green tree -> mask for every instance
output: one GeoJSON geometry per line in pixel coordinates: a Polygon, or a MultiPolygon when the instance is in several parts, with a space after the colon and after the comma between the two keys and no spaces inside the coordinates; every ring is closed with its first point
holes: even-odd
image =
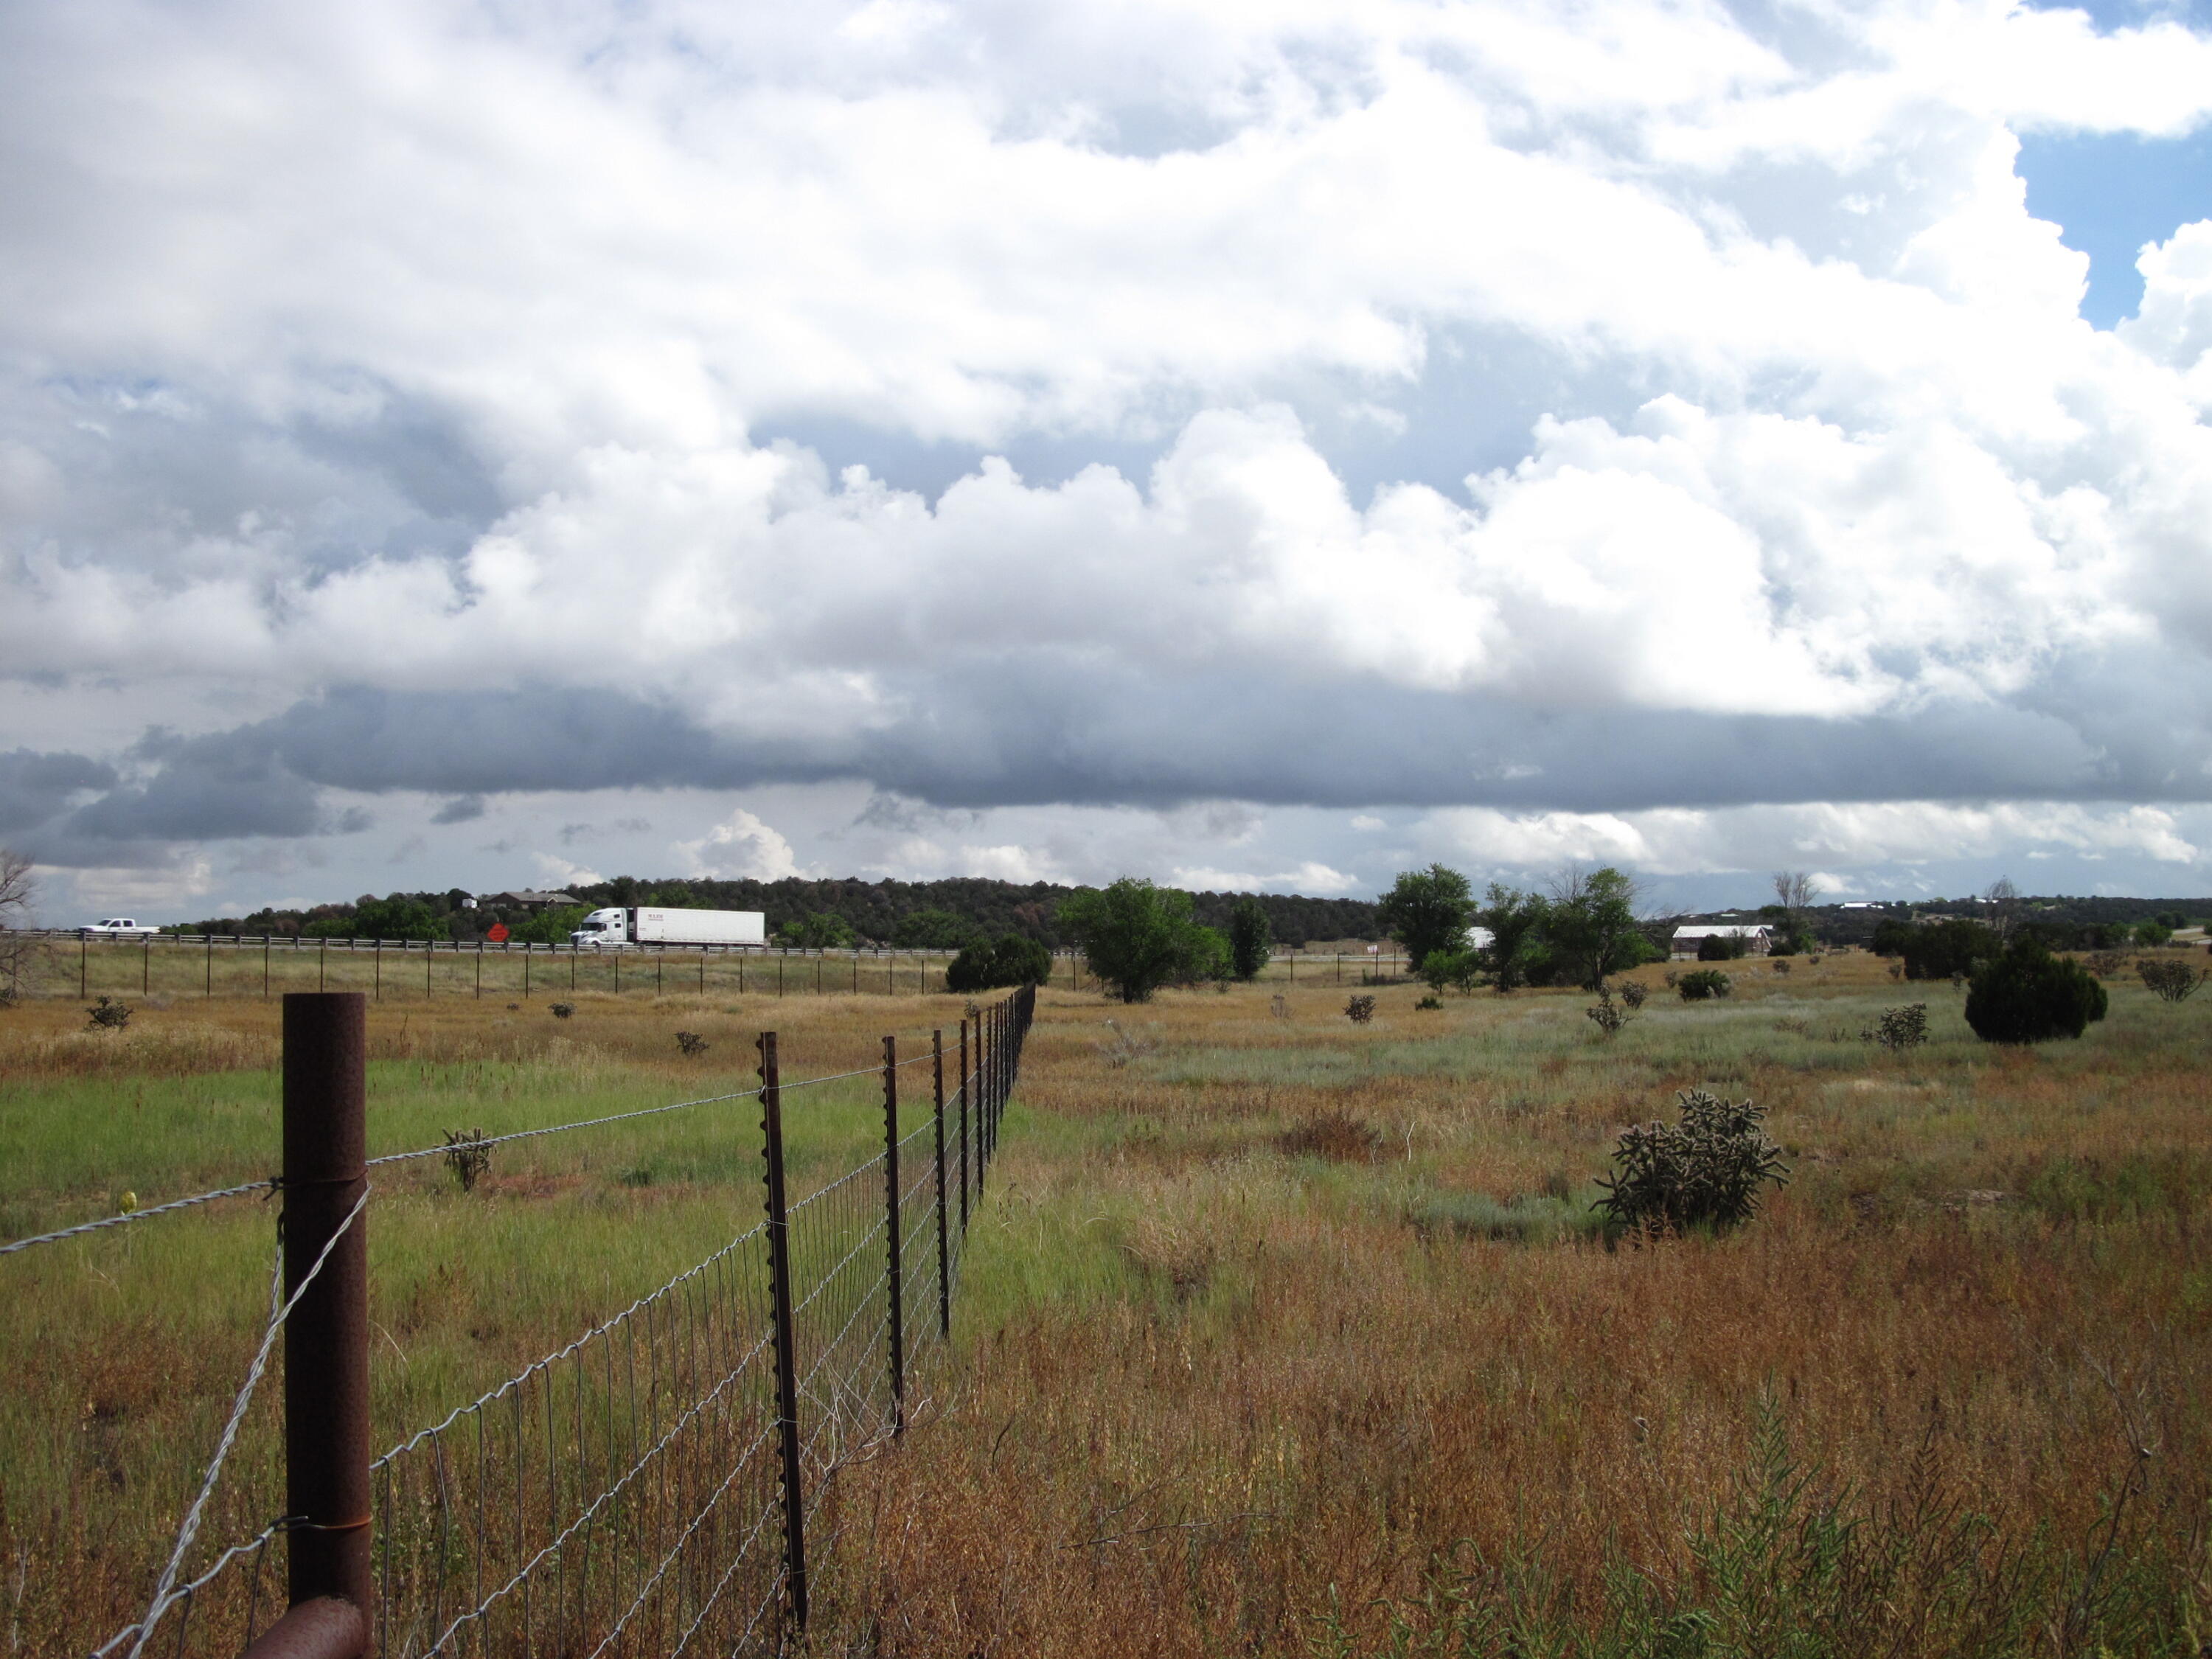
{"type": "Polygon", "coordinates": [[[586,906],[550,906],[510,928],[510,939],[517,942],[560,945],[568,943],[571,934],[589,912],[586,906]]]}
{"type": "Polygon", "coordinates": [[[1257,902],[1248,897],[1240,899],[1231,911],[1228,930],[1232,970],[1237,980],[1249,981],[1257,976],[1272,956],[1272,930],[1267,914],[1257,902]]]}
{"type": "Polygon", "coordinates": [[[777,932],[777,942],[787,947],[805,949],[844,949],[852,947],[858,939],[852,925],[842,917],[830,912],[812,911],[784,924],[777,932]]]}
{"type": "Polygon", "coordinates": [[[1234,968],[1233,949],[1229,934],[1221,930],[1194,922],[1187,938],[1185,959],[1176,979],[1178,983],[1187,984],[1226,981],[1233,976],[1234,968]]]}
{"type": "Polygon", "coordinates": [[[1418,975],[1439,994],[1449,986],[1470,994],[1480,981],[1484,969],[1481,955],[1472,949],[1432,951],[1420,962],[1418,975]]]}
{"type": "Polygon", "coordinates": [[[947,990],[965,994],[999,988],[1048,981],[1052,971],[1051,953],[1043,945],[1019,934],[1008,933],[995,942],[977,941],[964,946],[948,965],[945,981],[947,990]]]}
{"type": "Polygon", "coordinates": [[[1431,951],[1465,950],[1468,933],[1475,908],[1469,882],[1465,876],[1438,863],[1422,872],[1400,872],[1391,890],[1377,902],[1376,920],[1392,939],[1403,946],[1416,971],[1431,951]]]}
{"type": "Polygon", "coordinates": [[[381,899],[366,894],[356,902],[351,917],[325,918],[307,925],[301,932],[312,937],[348,937],[392,939],[446,939],[451,936],[448,922],[419,898],[400,893],[381,899]]]}
{"type": "Polygon", "coordinates": [[[1639,891],[1633,879],[1610,866],[1589,872],[1571,867],[1555,878],[1546,930],[1547,937],[1585,989],[1596,990],[1608,975],[1655,958],[1658,953],[1641,931],[1633,909],[1639,891]]]}
{"type": "Polygon", "coordinates": [[[902,948],[929,950],[963,950],[981,940],[981,932],[972,921],[942,908],[925,908],[910,911],[898,920],[893,930],[893,942],[902,948]]]}
{"type": "Polygon", "coordinates": [[[1194,923],[1192,896],[1138,878],[1125,877],[1102,889],[1083,889],[1060,903],[1056,915],[1060,927],[1079,945],[1094,973],[1125,1002],[1146,1001],[1161,986],[1200,977],[1195,969],[1209,946],[1202,935],[1212,933],[1194,923]]]}
{"type": "Polygon", "coordinates": [[[1999,945],[1992,932],[1978,921],[1954,919],[1914,927],[1900,950],[1907,980],[1937,980],[1974,972],[1979,964],[1996,957],[1999,945]]]}
{"type": "Polygon", "coordinates": [[[2133,931],[2134,942],[2140,945],[2154,947],[2163,945],[2171,941],[2173,930],[2161,921],[2153,919],[2137,923],[2133,931]]]}
{"type": "Polygon", "coordinates": [[[2008,1043],[2034,1042],[2057,1037],[2081,1037],[2087,1024],[2106,1017],[2108,994],[2093,974],[2069,958],[2053,956],[2033,937],[2018,939],[1996,958],[1978,963],[1968,991],[1964,1014],[1971,1028],[1984,1041],[2008,1043]]]}
{"type": "Polygon", "coordinates": [[[1522,890],[1494,882],[1486,890],[1484,904],[1476,915],[1475,921],[1492,936],[1481,951],[1482,965],[1497,990],[1505,994],[1530,982],[1530,969],[1541,941],[1549,907],[1542,895],[1522,890]]]}

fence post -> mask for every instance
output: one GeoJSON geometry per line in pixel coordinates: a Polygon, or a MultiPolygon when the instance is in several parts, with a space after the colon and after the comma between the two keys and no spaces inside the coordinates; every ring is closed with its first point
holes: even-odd
{"type": "Polygon", "coordinates": [[[938,1273],[939,1294],[940,1337],[950,1338],[950,1254],[947,1216],[945,1121],[944,1046],[941,1029],[933,1030],[933,1069],[935,1139],[936,1213],[938,1243],[938,1273]]]}
{"type": "Polygon", "coordinates": [[[294,1608],[328,1597],[358,1611],[358,1644],[330,1651],[365,1651],[373,1604],[366,1212],[335,1243],[330,1241],[367,1190],[365,1157],[366,1000],[359,992],[289,994],[283,999],[283,1242],[287,1294],[293,1292],[328,1246],[329,1256],[295,1306],[284,1330],[287,1512],[303,1522],[288,1536],[289,1602],[294,1608]]]}
{"type": "Polygon", "coordinates": [[[381,936],[374,941],[374,981],[376,999],[380,1000],[381,971],[381,936]]]}
{"type": "Polygon", "coordinates": [[[894,1436],[902,1436],[905,1426],[904,1396],[903,1306],[901,1224],[901,1178],[898,1157],[896,1038],[887,1035],[883,1040],[884,1133],[889,1243],[889,1355],[894,1436]]]}
{"type": "Polygon", "coordinates": [[[204,996],[212,998],[212,959],[214,952],[214,935],[209,934],[204,936],[205,950],[205,976],[204,985],[204,996]]]}
{"type": "Polygon", "coordinates": [[[758,1036],[767,1191],[766,1202],[770,1263],[785,1542],[785,1572],[793,1620],[801,1632],[807,1624],[808,1601],[795,1355],[776,1033],[769,1030],[758,1036]]]}
{"type": "Polygon", "coordinates": [[[88,994],[88,937],[80,933],[80,1000],[88,994]]]}
{"type": "Polygon", "coordinates": [[[960,1226],[963,1239],[969,1224],[970,1102],[972,1094],[969,1055],[969,1019],[963,1016],[959,1027],[959,1127],[960,1226]]]}
{"type": "Polygon", "coordinates": [[[150,984],[150,936],[143,941],[142,960],[142,996],[149,994],[150,984]]]}

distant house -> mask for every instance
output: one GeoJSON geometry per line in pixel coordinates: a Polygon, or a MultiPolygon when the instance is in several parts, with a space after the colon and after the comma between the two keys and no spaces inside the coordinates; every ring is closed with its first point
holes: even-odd
{"type": "Polygon", "coordinates": [[[531,908],[555,905],[574,905],[580,902],[575,897],[562,891],[543,891],[530,890],[514,890],[495,895],[491,902],[495,905],[531,908]]]}
{"type": "Polygon", "coordinates": [[[1670,955],[1674,960],[1695,959],[1705,939],[1710,937],[1741,939],[1747,955],[1767,955],[1771,946],[1771,931],[1767,924],[1696,924],[1678,926],[1672,937],[1670,955]]]}
{"type": "Polygon", "coordinates": [[[1493,942],[1494,935],[1492,930],[1477,926],[1468,927],[1467,931],[1468,949],[1479,951],[1489,948],[1493,942]]]}

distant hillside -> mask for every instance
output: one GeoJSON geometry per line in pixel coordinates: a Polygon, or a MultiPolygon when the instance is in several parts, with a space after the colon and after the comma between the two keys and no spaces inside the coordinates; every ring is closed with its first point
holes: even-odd
{"type": "MultiPolygon", "coordinates": [[[[902,939],[901,921],[921,910],[949,914],[991,935],[1015,932],[1054,947],[1066,942],[1054,923],[1057,908],[1077,888],[1047,883],[1019,884],[971,877],[930,882],[847,879],[757,881],[619,877],[606,883],[568,886],[563,890],[589,907],[646,903],[764,912],[770,934],[814,913],[839,916],[863,941],[889,944],[902,939]]],[[[1314,940],[1380,939],[1372,901],[1266,894],[1204,893],[1194,895],[1200,921],[1223,927],[1239,897],[1254,896],[1267,912],[1276,941],[1293,947],[1314,940]]],[[[370,895],[353,904],[323,905],[309,910],[270,910],[190,924],[179,931],[252,935],[296,935],[306,921],[349,916],[370,895]]],[[[464,907],[465,892],[453,890],[388,895],[389,900],[420,902],[444,922],[451,937],[471,939],[497,920],[514,926],[529,913],[464,907]]]]}

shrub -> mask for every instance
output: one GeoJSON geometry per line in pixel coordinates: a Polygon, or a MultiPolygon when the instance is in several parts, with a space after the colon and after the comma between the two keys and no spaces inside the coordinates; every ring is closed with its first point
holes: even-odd
{"type": "Polygon", "coordinates": [[[708,1042],[702,1035],[689,1031],[679,1030],[674,1035],[681,1054],[687,1056],[694,1056],[705,1053],[710,1046],[708,1042]]]}
{"type": "Polygon", "coordinates": [[[1700,940],[1696,958],[1702,962],[1717,962],[1740,959],[1746,954],[1747,947],[1745,941],[1739,936],[1708,934],[1700,940]]]}
{"type": "Polygon", "coordinates": [[[1637,981],[1628,981],[1620,985],[1619,992],[1622,1000],[1631,1011],[1637,1011],[1642,1008],[1649,994],[1647,987],[1637,981]]]}
{"type": "Polygon", "coordinates": [[[1371,995],[1355,995],[1348,1000],[1346,1008],[1346,1016],[1354,1023],[1364,1024],[1370,1021],[1375,1012],[1376,999],[1371,995]]]}
{"type": "Polygon", "coordinates": [[[2078,1038],[2090,1022],[2105,1018],[2108,1000],[2105,989],[2094,976],[2069,958],[2053,957],[2038,939],[2022,939],[1973,975],[1964,1010],[1967,1023],[1983,1041],[2009,1043],[2034,1042],[2063,1036],[2078,1038]]]}
{"type": "Polygon", "coordinates": [[[1607,1194],[1596,1203],[1613,1227],[1678,1231],[1698,1224],[1726,1229],[1755,1215],[1764,1184],[1785,1185],[1789,1176],[1777,1146],[1763,1130],[1764,1111],[1748,1100],[1732,1105],[1700,1089],[1681,1093],[1680,1122],[1672,1125],[1658,1121],[1624,1130],[1613,1157],[1612,1173],[1597,1182],[1607,1194]]]}
{"type": "Polygon", "coordinates": [[[1050,977],[1052,963],[1049,951],[1042,944],[1017,933],[1008,933],[994,943],[982,942],[969,945],[954,957],[945,969],[945,988],[953,993],[967,994],[1004,987],[1046,982],[1050,977]]]}
{"type": "Polygon", "coordinates": [[[556,1002],[550,1005],[550,1012],[557,1018],[565,1020],[571,1018],[574,1012],[574,1005],[565,1002],[556,1002]]]}
{"type": "Polygon", "coordinates": [[[1340,1108],[1310,1115],[1277,1138],[1277,1145],[1286,1155],[1315,1157],[1334,1162],[1372,1163],[1382,1153],[1383,1136],[1365,1121],[1340,1108]]]}
{"type": "Polygon", "coordinates": [[[1729,975],[1717,969],[1704,969],[1681,975],[1675,988],[1681,1000],[1689,1001],[1727,997],[1732,992],[1733,981],[1729,975]]]}
{"type": "Polygon", "coordinates": [[[2185,960],[2142,958],[2135,964],[2143,983],[2163,1000],[2172,1003],[2185,1000],[2203,981],[2205,975],[2195,969],[2185,960]]]}
{"type": "Polygon", "coordinates": [[[1927,1004],[1917,1003],[1886,1008],[1874,1026],[1862,1030],[1861,1039],[1872,1041],[1893,1053],[1923,1044],[1927,1039],[1927,1004]]]}
{"type": "Polygon", "coordinates": [[[89,1029],[119,1030],[126,1027],[133,1011],[130,1006],[115,1000],[105,994],[97,998],[95,1005],[88,1010],[89,1029]]]}
{"type": "Polygon", "coordinates": [[[1444,1006],[1442,1001],[1437,995],[1430,994],[1419,999],[1413,1006],[1416,1011],[1439,1011],[1444,1006]]]}

